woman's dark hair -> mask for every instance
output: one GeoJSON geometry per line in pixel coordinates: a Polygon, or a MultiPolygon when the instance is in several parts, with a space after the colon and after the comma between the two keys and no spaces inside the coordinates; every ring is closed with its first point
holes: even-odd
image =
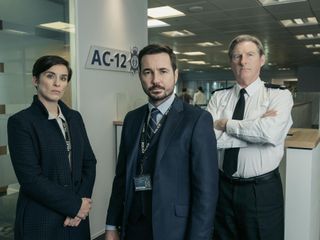
{"type": "Polygon", "coordinates": [[[32,73],[33,76],[37,78],[35,79],[39,79],[40,74],[44,72],[50,68],[55,65],[65,65],[68,71],[68,82],[69,82],[72,76],[72,69],[71,69],[68,61],[63,58],[59,56],[53,55],[45,55],[47,56],[43,56],[36,60],[36,61],[33,66],[32,73]]]}
{"type": "Polygon", "coordinates": [[[172,49],[168,46],[157,44],[150,44],[142,49],[139,53],[138,60],[139,58],[139,68],[141,72],[141,63],[143,56],[147,55],[163,53],[167,53],[169,56],[171,63],[171,65],[174,72],[177,68],[176,61],[176,56],[172,49]]]}

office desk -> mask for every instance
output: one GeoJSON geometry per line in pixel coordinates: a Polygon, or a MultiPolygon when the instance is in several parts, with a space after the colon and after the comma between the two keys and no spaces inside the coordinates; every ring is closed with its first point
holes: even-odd
{"type": "Polygon", "coordinates": [[[290,131],[285,143],[286,149],[286,158],[285,191],[285,240],[319,240],[320,236],[320,151],[319,143],[320,139],[320,132],[316,129],[309,129],[293,128],[290,131]]]}

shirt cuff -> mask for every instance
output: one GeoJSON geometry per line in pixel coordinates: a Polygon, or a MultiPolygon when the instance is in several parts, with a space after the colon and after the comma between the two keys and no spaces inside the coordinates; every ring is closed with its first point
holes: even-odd
{"type": "Polygon", "coordinates": [[[113,225],[106,225],[105,230],[117,230],[117,227],[113,225]]]}

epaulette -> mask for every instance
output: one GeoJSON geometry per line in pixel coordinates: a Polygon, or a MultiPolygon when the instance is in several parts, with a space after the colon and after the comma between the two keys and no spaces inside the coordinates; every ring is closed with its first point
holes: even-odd
{"type": "Polygon", "coordinates": [[[283,85],[274,84],[270,83],[266,83],[264,84],[266,88],[279,89],[283,90],[287,89],[287,87],[283,85]]]}
{"type": "Polygon", "coordinates": [[[233,86],[229,86],[231,87],[227,87],[218,89],[212,91],[211,94],[213,94],[218,91],[227,90],[233,88],[233,86]]]}

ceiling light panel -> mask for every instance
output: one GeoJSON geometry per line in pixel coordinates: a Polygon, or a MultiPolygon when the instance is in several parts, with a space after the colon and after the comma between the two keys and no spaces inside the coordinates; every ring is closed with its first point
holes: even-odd
{"type": "Polygon", "coordinates": [[[205,65],[208,64],[204,61],[188,61],[189,64],[201,65],[205,65]]]}
{"type": "Polygon", "coordinates": [[[58,22],[45,23],[43,24],[37,25],[41,28],[52,30],[54,30],[66,32],[70,32],[74,33],[75,29],[74,25],[72,24],[67,23],[58,21],[58,22]]]}
{"type": "Polygon", "coordinates": [[[173,8],[169,6],[162,6],[164,7],[149,8],[148,11],[148,16],[152,18],[161,19],[165,18],[178,17],[185,16],[185,14],[184,13],[173,8]]]}
{"type": "Polygon", "coordinates": [[[287,4],[299,2],[305,2],[308,0],[259,0],[260,3],[264,6],[278,5],[281,4],[287,4]]]}
{"type": "Polygon", "coordinates": [[[300,26],[315,25],[319,23],[315,17],[309,17],[307,18],[302,18],[290,19],[282,20],[280,21],[284,27],[295,27],[300,26]]]}
{"type": "Polygon", "coordinates": [[[196,51],[194,52],[186,52],[182,53],[185,55],[192,56],[197,56],[206,55],[204,52],[196,51]]]}
{"type": "Polygon", "coordinates": [[[320,37],[320,33],[316,33],[318,34],[308,34],[296,35],[296,38],[299,40],[304,40],[315,39],[319,39],[320,37]]]}
{"type": "Polygon", "coordinates": [[[304,23],[304,21],[302,19],[298,18],[297,18],[293,20],[295,24],[296,23],[298,25],[303,25],[304,23]]]}
{"type": "Polygon", "coordinates": [[[185,58],[184,58],[182,59],[178,59],[178,61],[183,62],[188,62],[190,60],[185,58]]]}
{"type": "Polygon", "coordinates": [[[6,29],[5,32],[12,33],[13,34],[24,35],[28,35],[28,33],[23,31],[16,30],[12,29],[6,29]]]}
{"type": "Polygon", "coordinates": [[[220,42],[216,41],[212,42],[207,42],[197,43],[198,46],[206,47],[221,46],[222,44],[220,42]]]}
{"type": "Polygon", "coordinates": [[[320,44],[309,44],[304,46],[306,46],[306,48],[320,48],[320,44]]]}
{"type": "Polygon", "coordinates": [[[148,28],[155,28],[160,27],[171,26],[165,22],[161,21],[162,20],[152,19],[148,19],[148,20],[147,24],[148,28]]]}
{"type": "Polygon", "coordinates": [[[183,30],[181,31],[172,31],[162,32],[161,34],[168,37],[183,37],[194,36],[195,34],[187,30],[183,30]]]}
{"type": "Polygon", "coordinates": [[[287,71],[291,69],[289,68],[284,68],[286,67],[282,68],[278,68],[279,71],[287,71]]]}

